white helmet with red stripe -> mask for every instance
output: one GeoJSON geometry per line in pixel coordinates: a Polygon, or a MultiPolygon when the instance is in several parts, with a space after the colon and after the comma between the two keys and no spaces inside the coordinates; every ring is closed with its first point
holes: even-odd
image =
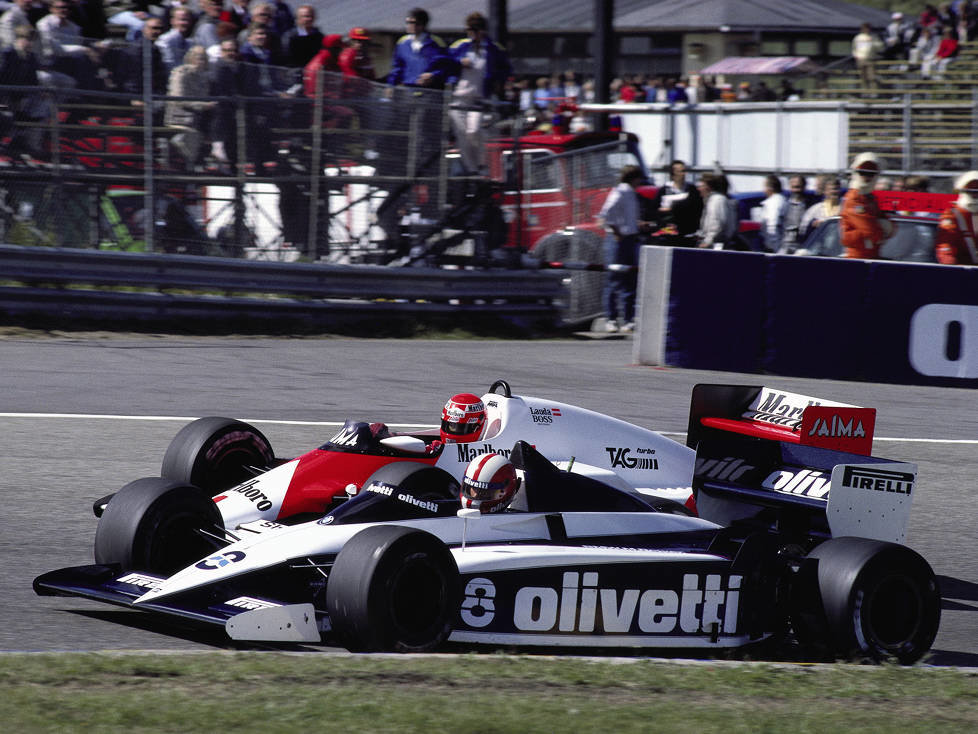
{"type": "Polygon", "coordinates": [[[470,393],[456,394],[447,401],[443,409],[441,428],[441,439],[446,443],[464,443],[478,440],[486,423],[486,408],[481,399],[475,395],[470,393]]]}
{"type": "Polygon", "coordinates": [[[957,205],[961,208],[973,213],[978,213],[978,171],[969,171],[959,176],[955,183],[955,190],[959,195],[957,201],[957,205]]]}
{"type": "Polygon", "coordinates": [[[499,454],[484,454],[471,461],[467,468],[461,485],[460,496],[463,508],[479,509],[482,514],[502,511],[508,506],[519,487],[521,481],[517,475],[514,465],[505,457],[499,454]]]}

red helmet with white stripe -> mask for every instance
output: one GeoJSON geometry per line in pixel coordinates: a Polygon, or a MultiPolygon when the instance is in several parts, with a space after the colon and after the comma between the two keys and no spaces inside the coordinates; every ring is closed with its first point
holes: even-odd
{"type": "Polygon", "coordinates": [[[460,496],[463,508],[479,509],[482,514],[502,511],[508,506],[520,485],[520,480],[517,476],[515,467],[508,459],[499,454],[484,454],[471,461],[467,468],[461,485],[460,496]]]}
{"type": "Polygon", "coordinates": [[[478,440],[486,423],[486,407],[479,397],[469,393],[455,395],[447,401],[443,409],[441,427],[441,439],[446,443],[464,443],[478,440]]]}

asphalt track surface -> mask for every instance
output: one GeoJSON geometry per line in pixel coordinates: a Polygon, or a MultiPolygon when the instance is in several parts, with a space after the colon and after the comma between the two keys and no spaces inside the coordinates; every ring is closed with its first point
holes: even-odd
{"type": "Polygon", "coordinates": [[[219,636],[194,633],[133,611],[79,599],[35,596],[30,585],[34,576],[53,568],[90,563],[96,522],[91,510],[92,501],[136,478],[156,475],[170,438],[192,417],[223,415],[253,421],[267,434],[279,456],[294,455],[324,442],[344,419],[382,420],[393,425],[434,425],[445,400],[456,391],[484,392],[495,379],[507,379],[515,393],[554,398],[617,416],[683,440],[691,388],[701,382],[765,385],[878,409],[874,454],[919,464],[919,477],[907,542],[930,561],[941,581],[944,598],[942,624],[929,663],[978,667],[978,572],[976,568],[978,404],[971,390],[830,381],[646,367],[633,364],[630,341],[483,341],[219,338],[94,335],[61,336],[0,334],[0,503],[0,651],[206,649],[225,644],[219,636]]]}

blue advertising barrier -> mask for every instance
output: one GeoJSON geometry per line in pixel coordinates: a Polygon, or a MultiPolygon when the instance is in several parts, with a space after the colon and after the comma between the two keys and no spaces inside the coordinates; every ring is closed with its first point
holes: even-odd
{"type": "Polygon", "coordinates": [[[978,268],[881,261],[865,261],[657,247],[642,248],[639,278],[639,322],[634,343],[634,361],[644,364],[835,379],[963,387],[978,387],[978,268]]]}

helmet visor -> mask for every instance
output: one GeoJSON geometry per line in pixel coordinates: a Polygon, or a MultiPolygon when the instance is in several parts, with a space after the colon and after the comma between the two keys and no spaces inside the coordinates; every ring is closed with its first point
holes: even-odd
{"type": "Polygon", "coordinates": [[[465,496],[474,500],[489,500],[498,498],[506,489],[508,485],[508,481],[481,481],[467,478],[463,481],[462,490],[465,496]]]}
{"type": "Polygon", "coordinates": [[[446,434],[456,436],[468,435],[481,429],[481,421],[474,421],[459,422],[443,420],[441,424],[441,431],[446,434]]]}

